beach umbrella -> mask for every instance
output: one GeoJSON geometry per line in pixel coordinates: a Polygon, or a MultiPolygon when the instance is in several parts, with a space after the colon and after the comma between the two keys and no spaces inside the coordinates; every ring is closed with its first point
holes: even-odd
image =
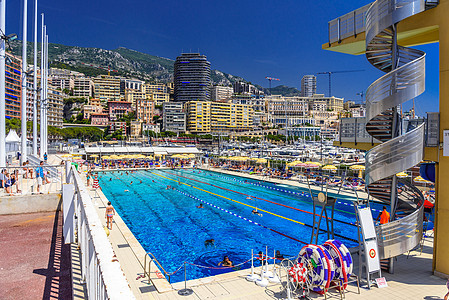
{"type": "Polygon", "coordinates": [[[147,156],[145,157],[151,160],[155,158],[151,155],[147,155],[149,156],[147,156]]]}
{"type": "Polygon", "coordinates": [[[187,157],[190,158],[195,158],[195,154],[187,154],[187,157]]]}
{"type": "Polygon", "coordinates": [[[297,160],[290,162],[286,165],[289,166],[296,166],[302,163],[301,161],[297,160]]]}
{"type": "Polygon", "coordinates": [[[264,164],[262,163],[267,163],[267,159],[261,158],[262,159],[258,159],[257,158],[256,163],[259,163],[264,164]]]}
{"type": "Polygon", "coordinates": [[[428,181],[423,178],[420,176],[416,177],[412,180],[415,182],[427,183],[431,183],[431,181],[428,181]]]}
{"type": "Polygon", "coordinates": [[[73,156],[70,154],[64,154],[60,157],[67,158],[68,158],[73,156]]]}
{"type": "Polygon", "coordinates": [[[100,157],[98,155],[94,154],[92,155],[89,156],[91,157],[96,158],[100,157]]]}
{"type": "Polygon", "coordinates": [[[112,155],[111,154],[110,159],[117,160],[121,158],[117,155],[112,155]]]}
{"type": "Polygon", "coordinates": [[[399,172],[401,173],[397,173],[396,176],[401,178],[408,177],[408,174],[404,172],[399,172]]]}
{"type": "Polygon", "coordinates": [[[108,160],[112,158],[111,157],[106,155],[104,156],[102,156],[103,161],[104,160],[108,160]]]}
{"type": "Polygon", "coordinates": [[[365,166],[361,165],[354,165],[349,168],[352,170],[365,170],[365,166]]]}
{"type": "Polygon", "coordinates": [[[333,165],[326,165],[321,169],[326,170],[337,170],[337,167],[333,165]]]}
{"type": "Polygon", "coordinates": [[[322,164],[318,162],[306,161],[308,162],[303,163],[309,165],[313,165],[312,164],[317,166],[320,167],[322,166],[322,164]]]}

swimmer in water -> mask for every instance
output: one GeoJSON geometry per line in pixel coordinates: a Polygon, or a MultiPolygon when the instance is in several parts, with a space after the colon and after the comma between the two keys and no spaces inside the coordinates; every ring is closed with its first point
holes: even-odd
{"type": "Polygon", "coordinates": [[[125,189],[124,192],[129,192],[129,190],[125,189]]]}
{"type": "Polygon", "coordinates": [[[130,183],[132,186],[133,182],[133,181],[131,181],[130,183]]]}
{"type": "Polygon", "coordinates": [[[216,240],[213,239],[208,239],[207,241],[206,239],[204,243],[206,247],[208,246],[212,246],[214,245],[214,241],[216,240]]]}
{"type": "Polygon", "coordinates": [[[204,208],[203,204],[201,202],[199,206],[196,207],[199,208],[201,208],[199,209],[204,208]]]}
{"type": "Polygon", "coordinates": [[[218,265],[219,266],[221,265],[225,267],[231,267],[233,266],[233,262],[231,261],[230,260],[228,256],[225,256],[223,260],[224,261],[219,262],[218,265]]]}
{"type": "Polygon", "coordinates": [[[142,182],[142,180],[140,180],[140,185],[142,182]]]}
{"type": "Polygon", "coordinates": [[[259,212],[258,212],[257,208],[252,210],[252,214],[257,215],[261,217],[264,215],[262,214],[259,212]]]}
{"type": "Polygon", "coordinates": [[[156,181],[152,180],[153,183],[156,181]]]}
{"type": "Polygon", "coordinates": [[[112,181],[112,178],[110,178],[109,181],[112,181]]]}

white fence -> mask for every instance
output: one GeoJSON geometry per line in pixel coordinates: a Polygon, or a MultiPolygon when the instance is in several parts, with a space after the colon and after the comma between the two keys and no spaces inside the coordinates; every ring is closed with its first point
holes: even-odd
{"type": "Polygon", "coordinates": [[[67,184],[64,184],[63,189],[64,234],[65,243],[77,243],[81,253],[81,272],[82,278],[86,286],[87,294],[89,299],[136,299],[131,291],[125,276],[111,246],[99,217],[92,203],[92,199],[74,166],[66,165],[67,184]]]}

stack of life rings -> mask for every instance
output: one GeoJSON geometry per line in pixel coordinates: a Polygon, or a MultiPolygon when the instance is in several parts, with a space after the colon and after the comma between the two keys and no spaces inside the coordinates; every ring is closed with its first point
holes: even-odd
{"type": "Polygon", "coordinates": [[[334,279],[340,280],[343,284],[344,290],[347,286],[348,278],[353,269],[353,261],[350,253],[346,246],[337,240],[329,240],[322,245],[314,245],[310,244],[303,247],[299,253],[296,266],[295,264],[289,271],[289,275],[292,281],[302,285],[307,282],[310,284],[312,290],[322,295],[329,287],[334,279]]]}

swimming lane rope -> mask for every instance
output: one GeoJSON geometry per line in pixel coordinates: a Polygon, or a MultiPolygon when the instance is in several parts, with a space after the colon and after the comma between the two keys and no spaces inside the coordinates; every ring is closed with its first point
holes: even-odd
{"type": "MultiPolygon", "coordinates": [[[[224,196],[205,190],[186,183],[165,176],[152,172],[149,173],[171,181],[177,182],[180,184],[199,190],[213,195],[233,202],[238,203],[243,205],[275,216],[280,218],[285,219],[290,221],[307,227],[312,228],[312,226],[296,220],[279,215],[266,210],[261,209],[256,207],[224,196]]],[[[335,236],[351,241],[355,242],[359,242],[357,240],[353,239],[337,234],[334,233],[335,236]]],[[[320,231],[324,231],[321,228],[320,231]]]]}
{"type": "Polygon", "coordinates": [[[295,223],[297,223],[305,226],[306,224],[302,222],[289,218],[267,211],[245,203],[217,194],[200,188],[194,186],[177,180],[175,180],[159,174],[151,172],[151,174],[179,183],[193,188],[213,195],[233,202],[238,203],[245,206],[273,215],[277,217],[285,219],[295,223]]]}
{"type": "Polygon", "coordinates": [[[252,220],[239,215],[228,210],[222,208],[206,201],[194,196],[184,192],[177,189],[175,191],[193,199],[197,200],[210,206],[220,210],[248,222],[266,229],[296,241],[305,244],[309,244],[293,237],[289,236],[278,231],[270,228],[257,222],[253,221],[252,220]]]}
{"type": "MultiPolygon", "coordinates": [[[[282,192],[290,194],[303,196],[307,197],[311,197],[309,193],[303,192],[299,192],[291,191],[284,189],[276,187],[273,187],[249,181],[252,179],[249,179],[245,181],[234,178],[230,178],[225,176],[209,173],[208,173],[210,176],[224,179],[228,181],[232,181],[242,183],[248,184],[264,188],[282,192]]],[[[337,201],[338,204],[341,204],[347,206],[355,206],[351,203],[348,203],[340,201],[337,201]]],[[[370,210],[381,212],[381,210],[378,210],[373,208],[370,210]]],[[[342,211],[350,214],[356,214],[351,212],[346,211],[342,211]]],[[[210,171],[208,172],[212,172],[214,171],[210,171]]]]}
{"type": "MultiPolygon", "coordinates": [[[[240,192],[226,188],[222,187],[216,185],[201,181],[191,178],[176,174],[168,172],[166,173],[193,181],[208,185],[221,189],[239,194],[247,196],[270,203],[288,208],[299,211],[305,213],[313,215],[313,213],[308,211],[297,208],[283,204],[277,202],[254,196],[240,192]]],[[[334,219],[334,221],[349,225],[356,226],[355,224],[343,221],[336,219],[334,219]]],[[[321,215],[315,214],[316,216],[320,216],[321,215]]],[[[322,216],[322,218],[327,218],[324,216],[322,216]]],[[[329,216],[328,219],[330,220],[329,216]]]]}

